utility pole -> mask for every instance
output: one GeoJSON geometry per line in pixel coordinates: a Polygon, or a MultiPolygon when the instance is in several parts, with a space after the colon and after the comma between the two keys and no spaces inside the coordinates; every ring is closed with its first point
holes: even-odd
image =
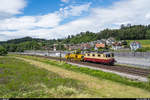
{"type": "MultiPolygon", "coordinates": [[[[134,57],[135,55],[136,49],[134,47],[134,57]]],[[[136,46],[136,42],[134,38],[134,42],[136,46]]]]}
{"type": "Polygon", "coordinates": [[[49,56],[49,50],[50,48],[47,44],[47,49],[48,51],[47,56],[49,56]]]}
{"type": "Polygon", "coordinates": [[[59,42],[59,46],[60,52],[60,63],[61,61],[61,42],[59,42]]]}
{"type": "Polygon", "coordinates": [[[50,56],[50,51],[51,45],[47,43],[47,48],[48,52],[47,56],[50,56]]]}
{"type": "Polygon", "coordinates": [[[35,47],[33,45],[33,50],[35,56],[36,54],[35,47]]]}

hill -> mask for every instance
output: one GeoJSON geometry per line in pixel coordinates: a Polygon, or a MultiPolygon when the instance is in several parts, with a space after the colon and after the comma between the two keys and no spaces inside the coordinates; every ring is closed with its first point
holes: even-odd
{"type": "Polygon", "coordinates": [[[114,37],[117,40],[146,40],[150,39],[150,25],[145,25],[147,26],[141,25],[135,25],[131,26],[130,24],[126,25],[121,25],[121,28],[119,29],[105,29],[99,32],[95,33],[87,31],[88,32],[82,32],[76,35],[69,35],[68,37],[64,38],[60,38],[56,40],[54,39],[48,40],[35,38],[27,37],[22,38],[18,39],[14,39],[3,42],[0,42],[0,45],[4,46],[7,50],[8,51],[14,52],[15,51],[21,51],[26,50],[41,49],[50,48],[54,45],[52,44],[58,44],[60,42],[66,44],[77,44],[89,42],[102,39],[106,39],[110,37],[114,37]],[[13,51],[12,49],[13,47],[13,51]]]}
{"type": "Polygon", "coordinates": [[[84,43],[92,41],[98,40],[98,36],[100,36],[96,33],[91,32],[87,31],[88,32],[81,32],[81,33],[74,36],[75,35],[71,35],[70,37],[70,35],[65,39],[60,40],[63,42],[61,43],[69,44],[67,43],[71,44],[75,44],[84,43]]]}
{"type": "Polygon", "coordinates": [[[23,37],[25,38],[14,39],[6,41],[4,41],[0,42],[0,44],[5,44],[3,43],[12,44],[17,44],[25,42],[29,41],[27,42],[32,41],[40,42],[43,41],[47,41],[45,39],[41,39],[29,37],[23,37]]]}

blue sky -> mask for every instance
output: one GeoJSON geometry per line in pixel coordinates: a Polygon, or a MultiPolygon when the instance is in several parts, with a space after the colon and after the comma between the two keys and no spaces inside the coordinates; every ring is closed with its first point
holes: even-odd
{"type": "MultiPolygon", "coordinates": [[[[60,8],[71,5],[81,5],[86,4],[90,2],[91,4],[91,8],[94,7],[106,7],[117,1],[120,1],[118,0],[72,0],[68,1],[68,3],[63,2],[60,0],[27,0],[27,7],[25,7],[22,14],[16,15],[19,16],[33,16],[42,15],[50,13],[52,13],[59,10],[60,8]]],[[[79,18],[87,15],[87,13],[84,13],[80,16],[72,17],[64,20],[64,24],[66,22],[68,22],[77,18],[79,18]]]]}
{"type": "Polygon", "coordinates": [[[150,13],[149,9],[150,9],[149,3],[150,5],[150,0],[0,0],[0,41],[3,41],[11,39],[24,37],[26,36],[30,36],[35,38],[54,39],[67,37],[69,35],[73,35],[78,34],[78,33],[87,31],[98,32],[104,29],[109,28],[115,29],[120,27],[121,24],[126,24],[131,23],[132,25],[135,24],[141,24],[146,25],[150,23],[150,13]]]}
{"type": "Polygon", "coordinates": [[[84,3],[92,2],[92,5],[93,7],[98,6],[96,7],[103,6],[107,6],[111,4],[115,1],[120,1],[118,0],[105,0],[105,3],[104,0],[71,0],[69,3],[64,3],[60,1],[62,0],[27,0],[27,4],[28,3],[27,7],[24,8],[24,14],[22,15],[37,15],[41,14],[39,13],[44,14],[56,11],[60,9],[62,7],[64,7],[60,5],[63,4],[65,5],[63,6],[67,6],[72,4],[77,5],[86,4],[84,3]],[[77,3],[73,3],[73,1],[74,1],[77,3]]]}
{"type": "Polygon", "coordinates": [[[60,0],[27,0],[28,5],[26,6],[28,7],[25,7],[22,15],[24,16],[25,15],[29,15],[33,16],[36,15],[45,14],[56,11],[60,9],[62,7],[68,6],[73,4],[74,5],[80,5],[85,4],[91,2],[91,4],[92,2],[91,7],[106,7],[110,5],[113,5],[111,4],[120,0],[71,0],[67,3],[60,2],[62,1],[60,0]],[[61,6],[62,5],[64,6],[61,6]]]}

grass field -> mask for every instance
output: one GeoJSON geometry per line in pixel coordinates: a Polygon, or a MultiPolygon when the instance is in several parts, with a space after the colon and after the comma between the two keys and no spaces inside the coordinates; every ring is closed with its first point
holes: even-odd
{"type": "Polygon", "coordinates": [[[68,97],[72,95],[72,96],[78,93],[79,95],[80,91],[82,93],[85,87],[84,86],[80,81],[68,78],[66,78],[62,77],[55,73],[44,69],[39,68],[33,65],[31,65],[26,62],[10,57],[0,57],[0,97],[6,98],[21,97],[59,97],[68,97]]]}
{"type": "MultiPolygon", "coordinates": [[[[119,76],[107,73],[104,73],[100,71],[97,71],[91,70],[91,73],[95,73],[94,75],[90,74],[88,74],[89,70],[85,68],[77,68],[79,67],[69,65],[64,62],[60,63],[56,61],[51,61],[47,59],[39,58],[28,56],[8,56],[4,57],[0,57],[0,97],[14,98],[15,97],[40,97],[44,98],[49,97],[55,97],[59,98],[66,97],[64,98],[77,97],[88,97],[113,98],[125,97],[130,98],[150,97],[150,93],[147,89],[135,87],[123,84],[119,82],[115,82],[111,80],[108,79],[109,75],[112,75],[112,78],[118,78],[119,80],[119,76]],[[99,76],[99,73],[102,73],[103,75],[107,75],[107,76],[103,76],[99,76]]],[[[134,83],[138,83],[137,82],[129,80],[134,83]]],[[[147,82],[146,85],[148,85],[147,82]]]]}
{"type": "MultiPolygon", "coordinates": [[[[150,47],[150,40],[135,40],[136,41],[140,42],[143,48],[144,47],[150,47]]],[[[134,40],[127,40],[128,44],[129,44],[134,41],[134,40]]]]}
{"type": "MultiPolygon", "coordinates": [[[[141,47],[140,52],[150,52],[150,40],[135,40],[136,41],[140,42],[142,46],[142,49],[141,47]]],[[[134,40],[127,40],[128,45],[130,45],[130,43],[134,41],[134,40]]]]}

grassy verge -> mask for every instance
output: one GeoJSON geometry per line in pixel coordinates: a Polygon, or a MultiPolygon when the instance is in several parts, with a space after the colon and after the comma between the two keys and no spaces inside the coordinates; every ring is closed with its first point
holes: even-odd
{"type": "Polygon", "coordinates": [[[118,75],[110,73],[103,72],[98,70],[95,70],[87,68],[78,67],[74,65],[67,64],[64,62],[60,63],[57,61],[53,61],[45,58],[41,58],[30,56],[20,56],[18,57],[23,57],[25,58],[34,60],[42,62],[47,64],[54,65],[58,67],[59,67],[69,70],[77,72],[83,73],[96,77],[100,79],[105,79],[109,80],[123,84],[130,86],[132,86],[136,87],[150,91],[150,83],[148,82],[139,82],[135,81],[125,78],[122,77],[118,75]]]}
{"type": "MultiPolygon", "coordinates": [[[[114,64],[121,67],[126,67],[137,68],[142,68],[140,66],[137,66],[125,64],[114,64]]],[[[150,67],[142,67],[143,70],[144,69],[150,69],[150,67]]]]}
{"type": "Polygon", "coordinates": [[[85,92],[86,87],[78,80],[67,78],[62,77],[57,74],[53,72],[48,71],[44,69],[38,68],[35,66],[21,60],[16,59],[11,57],[5,56],[7,57],[0,57],[0,97],[3,98],[15,98],[19,97],[24,98],[33,98],[37,97],[41,98],[60,97],[70,97],[75,96],[80,94],[84,94],[82,93],[85,92]]]}

